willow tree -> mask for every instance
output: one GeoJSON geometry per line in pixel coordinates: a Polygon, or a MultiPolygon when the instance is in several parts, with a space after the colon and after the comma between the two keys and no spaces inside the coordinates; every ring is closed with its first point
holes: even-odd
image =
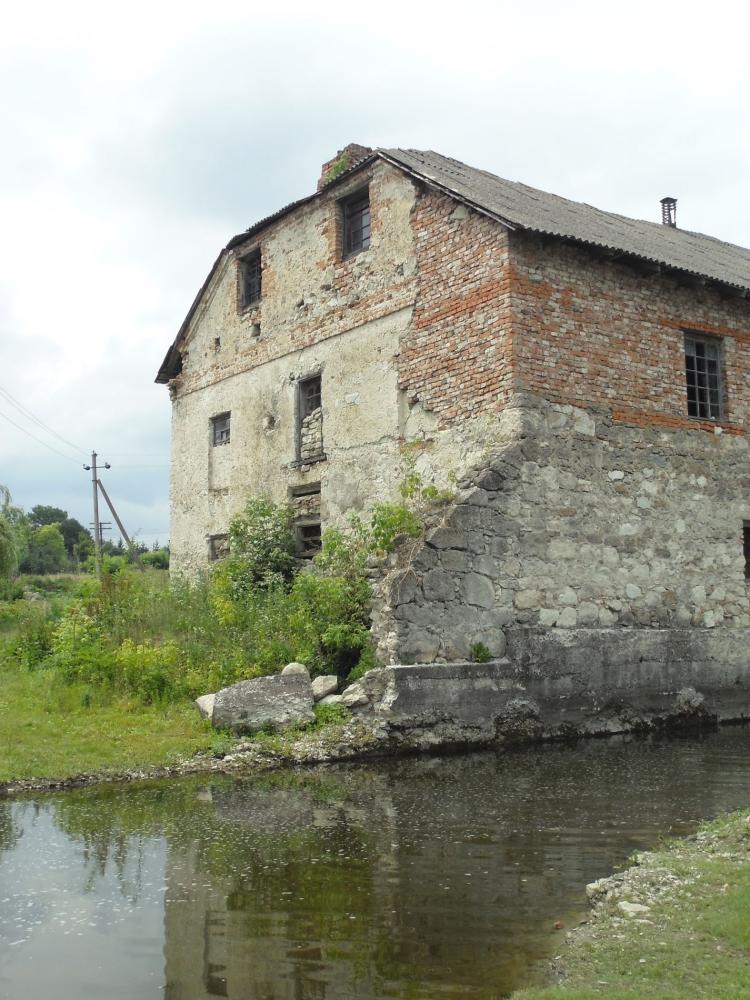
{"type": "Polygon", "coordinates": [[[10,493],[7,487],[0,485],[0,578],[8,578],[15,572],[17,565],[17,558],[16,535],[12,524],[6,513],[10,507],[11,501],[10,493]]]}

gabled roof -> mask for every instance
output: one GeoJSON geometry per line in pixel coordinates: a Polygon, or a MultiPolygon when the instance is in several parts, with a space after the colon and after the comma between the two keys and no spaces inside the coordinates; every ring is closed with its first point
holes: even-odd
{"type": "Polygon", "coordinates": [[[637,220],[605,211],[502,178],[431,151],[393,149],[382,151],[386,158],[469,204],[473,204],[511,227],[560,238],[625,254],[750,292],[750,249],[729,244],[709,236],[657,223],[637,220]]]}
{"type": "Polygon", "coordinates": [[[391,163],[430,186],[442,191],[513,230],[527,231],[597,248],[615,255],[637,259],[697,278],[717,283],[750,296],[750,250],[701,234],[661,224],[638,220],[605,211],[496,176],[435,152],[393,148],[376,150],[318,192],[288,205],[232,238],[219,255],[190,309],[160,368],[156,382],[167,382],[180,371],[179,345],[202,298],[225,255],[268,225],[314,199],[379,158],[391,163]]]}

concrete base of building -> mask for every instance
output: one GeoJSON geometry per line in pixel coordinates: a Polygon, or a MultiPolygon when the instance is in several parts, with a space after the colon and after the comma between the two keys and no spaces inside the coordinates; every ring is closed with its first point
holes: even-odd
{"type": "Polygon", "coordinates": [[[514,628],[507,630],[506,657],[485,663],[460,662],[386,666],[367,673],[357,686],[363,692],[355,711],[382,723],[395,743],[416,748],[454,744],[508,743],[664,728],[698,726],[750,719],[750,629],[558,629],[514,628]]]}

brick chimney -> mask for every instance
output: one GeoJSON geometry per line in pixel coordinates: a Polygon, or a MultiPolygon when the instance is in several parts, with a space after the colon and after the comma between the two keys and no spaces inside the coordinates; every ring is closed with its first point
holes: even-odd
{"type": "Polygon", "coordinates": [[[334,157],[322,165],[320,178],[317,185],[318,192],[328,183],[345,171],[352,167],[372,153],[372,149],[355,143],[350,143],[343,149],[338,151],[334,157]]]}

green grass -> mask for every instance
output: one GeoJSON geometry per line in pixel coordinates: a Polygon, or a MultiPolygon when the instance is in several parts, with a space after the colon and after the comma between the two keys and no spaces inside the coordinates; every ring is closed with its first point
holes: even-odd
{"type": "Polygon", "coordinates": [[[650,912],[643,914],[644,923],[621,916],[614,904],[606,903],[605,915],[593,921],[590,928],[577,935],[567,949],[563,949],[564,977],[561,986],[524,990],[513,995],[514,1000],[589,1000],[606,996],[609,1000],[710,1000],[737,1000],[750,997],[750,812],[726,817],[702,827],[696,838],[678,842],[647,856],[640,872],[648,877],[648,870],[663,869],[679,877],[679,883],[651,905],[650,912]]]}
{"type": "Polygon", "coordinates": [[[164,707],[147,706],[123,699],[106,699],[82,685],[64,685],[48,671],[28,672],[4,659],[0,650],[0,782],[23,779],[62,779],[84,773],[120,772],[133,769],[171,764],[213,747],[216,736],[188,701],[164,707]]]}

